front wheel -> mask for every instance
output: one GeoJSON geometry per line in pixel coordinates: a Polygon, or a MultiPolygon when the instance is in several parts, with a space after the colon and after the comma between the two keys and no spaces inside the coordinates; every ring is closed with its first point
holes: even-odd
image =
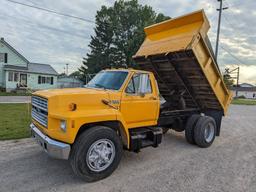
{"type": "Polygon", "coordinates": [[[82,133],[78,138],[74,144],[72,148],[70,159],[71,166],[75,174],[87,182],[91,182],[99,180],[104,178],[110,175],[117,167],[121,159],[122,154],[122,150],[123,150],[121,141],[117,133],[113,129],[106,127],[101,126],[97,126],[89,129],[82,133]]]}

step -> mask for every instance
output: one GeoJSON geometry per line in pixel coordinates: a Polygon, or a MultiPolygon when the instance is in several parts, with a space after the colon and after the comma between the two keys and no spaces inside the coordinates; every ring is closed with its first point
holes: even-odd
{"type": "Polygon", "coordinates": [[[148,146],[157,147],[161,143],[162,137],[162,128],[158,127],[148,127],[144,128],[134,128],[130,130],[130,150],[135,152],[139,152],[141,148],[150,147],[148,146]]]}

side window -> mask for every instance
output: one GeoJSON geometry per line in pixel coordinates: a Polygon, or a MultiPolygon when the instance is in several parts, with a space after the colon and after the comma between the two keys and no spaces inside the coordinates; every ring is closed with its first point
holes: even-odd
{"type": "Polygon", "coordinates": [[[135,74],[133,77],[135,92],[135,93],[139,93],[140,85],[140,78],[141,74],[135,74]]]}
{"type": "Polygon", "coordinates": [[[133,78],[133,76],[127,86],[126,91],[126,93],[133,94],[135,93],[135,91],[133,78]]]}
{"type": "Polygon", "coordinates": [[[141,74],[140,77],[140,83],[139,92],[142,93],[152,93],[151,83],[149,77],[149,75],[147,74],[141,74]]]}
{"type": "Polygon", "coordinates": [[[151,83],[148,74],[144,74],[142,73],[140,74],[135,74],[131,79],[126,89],[126,93],[136,94],[141,93],[152,93],[151,83]]]}

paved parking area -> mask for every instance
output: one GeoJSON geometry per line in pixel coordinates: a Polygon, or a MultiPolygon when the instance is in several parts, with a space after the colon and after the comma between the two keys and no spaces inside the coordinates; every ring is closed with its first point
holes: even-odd
{"type": "Polygon", "coordinates": [[[218,137],[210,148],[202,149],[187,143],[184,138],[184,133],[177,133],[173,131],[168,132],[163,138],[163,142],[159,148],[147,148],[138,154],[129,152],[125,152],[120,165],[116,171],[109,177],[101,181],[94,183],[85,183],[74,176],[68,162],[49,158],[31,139],[27,139],[16,141],[8,141],[0,142],[0,191],[22,191],[26,192],[33,191],[64,191],[113,192],[142,192],[146,191],[157,192],[181,192],[185,191],[190,192],[240,192],[244,191],[249,192],[256,192],[256,106],[236,106],[232,105],[229,112],[229,116],[224,118],[222,128],[221,137],[218,137]]]}

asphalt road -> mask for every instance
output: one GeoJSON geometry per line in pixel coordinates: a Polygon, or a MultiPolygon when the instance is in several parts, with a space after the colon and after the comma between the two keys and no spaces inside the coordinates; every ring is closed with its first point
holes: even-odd
{"type": "Polygon", "coordinates": [[[175,191],[180,192],[184,191],[195,192],[224,192],[228,191],[232,192],[243,191],[256,192],[256,107],[252,106],[231,106],[228,117],[224,118],[222,128],[221,137],[218,137],[210,148],[202,149],[186,143],[183,133],[168,132],[163,138],[163,142],[159,148],[147,148],[138,154],[125,152],[120,165],[116,171],[109,177],[101,181],[94,183],[85,183],[74,176],[68,162],[66,161],[52,159],[42,152],[40,148],[30,139],[15,141],[0,142],[0,191],[22,191],[26,192],[33,191],[81,191],[96,192],[100,191],[119,192],[124,191],[135,192],[150,191],[155,192],[160,191],[173,192],[175,191]]]}

